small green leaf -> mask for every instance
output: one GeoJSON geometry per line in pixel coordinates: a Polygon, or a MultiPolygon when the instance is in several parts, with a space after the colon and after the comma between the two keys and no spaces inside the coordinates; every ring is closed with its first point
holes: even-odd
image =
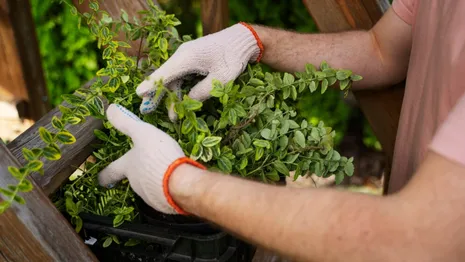
{"type": "Polygon", "coordinates": [[[344,176],[343,172],[337,172],[335,175],[335,181],[338,186],[343,180],[344,178],[344,176]]]}
{"type": "Polygon", "coordinates": [[[345,80],[340,81],[340,90],[345,90],[349,85],[350,81],[349,79],[345,79],[345,80]]]}
{"type": "Polygon", "coordinates": [[[76,142],[76,138],[70,133],[66,131],[60,131],[62,132],[58,132],[56,136],[58,141],[64,144],[72,144],[76,142]]]}
{"type": "Polygon", "coordinates": [[[282,136],[280,139],[279,144],[282,149],[285,149],[288,145],[289,140],[287,136],[282,136]]]}
{"type": "Polygon", "coordinates": [[[306,67],[306,72],[309,73],[314,73],[316,70],[315,66],[311,64],[306,64],[305,69],[306,67]]]}
{"type": "Polygon", "coordinates": [[[221,137],[215,136],[210,136],[212,137],[207,137],[202,141],[202,145],[206,147],[212,147],[218,144],[219,144],[222,139],[221,137]]]}
{"type": "Polygon", "coordinates": [[[11,191],[7,189],[1,188],[0,189],[0,193],[8,197],[13,197],[14,193],[11,191]]]}
{"type": "Polygon", "coordinates": [[[219,167],[221,171],[228,173],[228,174],[232,172],[232,165],[231,161],[227,158],[223,156],[219,158],[217,162],[218,166],[219,167]]]}
{"type": "Polygon", "coordinates": [[[230,110],[229,108],[229,113],[228,117],[231,124],[236,125],[237,121],[237,114],[236,109],[235,111],[232,107],[230,110]]]}
{"type": "Polygon", "coordinates": [[[107,134],[100,130],[96,129],[94,131],[94,135],[100,140],[105,141],[109,141],[109,136],[108,138],[107,134]]]}
{"type": "Polygon", "coordinates": [[[73,94],[66,94],[62,95],[62,97],[65,101],[72,105],[78,105],[84,103],[84,98],[78,96],[73,94]]]}
{"type": "Polygon", "coordinates": [[[72,125],[76,125],[80,123],[81,121],[81,119],[77,117],[68,117],[67,120],[68,123],[72,125]]]}
{"type": "Polygon", "coordinates": [[[59,130],[60,130],[64,128],[64,124],[62,122],[58,117],[54,116],[53,115],[51,122],[53,127],[59,130]]]}
{"type": "Polygon", "coordinates": [[[186,110],[191,111],[195,111],[201,108],[202,108],[202,102],[192,99],[187,96],[185,96],[182,102],[183,105],[186,110]]]}
{"type": "Polygon", "coordinates": [[[290,96],[290,93],[291,91],[289,87],[285,87],[284,89],[283,87],[283,98],[286,99],[290,96]]]}
{"type": "Polygon", "coordinates": [[[213,152],[212,148],[208,147],[205,147],[203,151],[203,153],[201,157],[202,161],[207,162],[211,161],[213,157],[213,152]]]}
{"type": "Polygon", "coordinates": [[[301,124],[301,129],[306,129],[308,127],[308,123],[307,120],[304,119],[301,124]]]}
{"type": "Polygon", "coordinates": [[[22,152],[25,159],[29,161],[34,160],[36,157],[32,151],[26,148],[22,148],[22,152]]]}
{"type": "Polygon", "coordinates": [[[92,1],[89,3],[89,7],[93,10],[95,11],[99,10],[99,6],[98,2],[94,1],[92,1]]]}
{"type": "Polygon", "coordinates": [[[291,129],[296,129],[300,128],[300,125],[296,124],[298,123],[293,120],[287,120],[288,123],[291,129]]]}
{"type": "Polygon", "coordinates": [[[281,128],[280,129],[280,135],[282,135],[286,134],[289,130],[290,126],[290,122],[288,121],[284,121],[282,124],[281,128]]]}
{"type": "Polygon", "coordinates": [[[288,73],[284,73],[283,82],[286,85],[291,85],[293,84],[295,80],[294,76],[288,73]]]}
{"type": "Polygon", "coordinates": [[[303,133],[299,130],[295,132],[294,137],[294,142],[298,144],[300,147],[304,148],[306,144],[305,139],[305,135],[304,137],[303,133]]]}
{"type": "Polygon", "coordinates": [[[241,162],[240,160],[239,168],[237,169],[241,170],[245,169],[247,167],[248,163],[248,158],[246,157],[242,157],[241,162]]]}
{"type": "Polygon", "coordinates": [[[266,176],[269,180],[274,181],[276,182],[280,180],[280,177],[277,171],[275,170],[273,170],[269,172],[266,175],[266,176]]]}
{"type": "Polygon", "coordinates": [[[48,144],[53,143],[54,140],[52,135],[48,130],[43,127],[39,127],[39,134],[42,140],[48,144]]]}
{"type": "Polygon", "coordinates": [[[355,82],[355,81],[359,81],[363,79],[363,77],[359,75],[354,75],[356,74],[352,75],[351,76],[351,80],[355,82]]]}
{"type": "Polygon", "coordinates": [[[124,220],[124,216],[122,215],[116,215],[114,219],[113,220],[113,227],[117,227],[123,224],[124,220]]]}
{"type": "Polygon", "coordinates": [[[76,233],[79,233],[82,228],[83,224],[83,222],[81,218],[82,217],[76,216],[75,219],[75,229],[76,233]]]}
{"type": "Polygon", "coordinates": [[[18,179],[22,178],[23,176],[23,172],[21,172],[21,170],[15,167],[11,166],[10,167],[9,165],[8,170],[12,176],[18,179]]]}
{"type": "Polygon", "coordinates": [[[321,176],[322,174],[322,166],[320,162],[316,162],[315,165],[315,173],[317,176],[321,176]]]}
{"type": "Polygon", "coordinates": [[[129,20],[129,18],[127,12],[125,10],[121,9],[121,17],[123,21],[127,23],[129,20]]]}
{"type": "Polygon", "coordinates": [[[296,100],[297,98],[297,91],[295,86],[291,86],[290,91],[290,95],[293,100],[296,100]]]}
{"type": "Polygon", "coordinates": [[[31,171],[39,171],[43,166],[43,162],[42,162],[38,160],[33,160],[29,162],[26,167],[31,171]]]}
{"type": "Polygon", "coordinates": [[[194,127],[193,122],[192,124],[191,120],[186,118],[186,120],[185,118],[182,124],[181,129],[182,134],[188,134],[194,127]]]}
{"type": "Polygon", "coordinates": [[[294,163],[296,161],[300,154],[291,154],[289,155],[288,155],[285,161],[287,163],[294,163]]]}
{"type": "Polygon", "coordinates": [[[33,189],[33,185],[32,184],[29,180],[25,179],[21,181],[22,182],[18,184],[18,189],[22,192],[29,192],[33,189]]]}
{"type": "Polygon", "coordinates": [[[317,86],[315,81],[311,81],[309,88],[312,94],[314,92],[315,90],[316,92],[317,86]]]}
{"type": "Polygon", "coordinates": [[[24,205],[26,202],[23,197],[22,197],[18,195],[14,195],[13,200],[18,203],[24,205]]]}
{"type": "Polygon", "coordinates": [[[272,131],[270,129],[266,128],[262,130],[261,133],[260,133],[263,138],[269,140],[271,139],[271,133],[272,131]]]}
{"type": "Polygon", "coordinates": [[[123,84],[127,83],[129,81],[130,77],[127,75],[123,75],[122,77],[121,75],[121,80],[123,84]]]}
{"type": "Polygon", "coordinates": [[[266,148],[270,148],[271,146],[270,142],[263,140],[255,140],[253,143],[253,145],[257,146],[255,147],[266,148]]]}
{"type": "Polygon", "coordinates": [[[285,164],[278,160],[274,162],[273,161],[273,165],[276,170],[280,173],[286,176],[289,176],[289,171],[287,167],[286,168],[285,164]]]}
{"type": "Polygon", "coordinates": [[[108,91],[112,93],[116,92],[120,86],[121,84],[121,79],[118,77],[112,77],[108,82],[108,91]]]}
{"type": "Polygon", "coordinates": [[[261,159],[263,157],[264,153],[264,148],[260,147],[256,147],[255,156],[255,160],[257,161],[261,159]]]}
{"type": "Polygon", "coordinates": [[[322,70],[322,71],[329,68],[329,66],[326,61],[322,61],[320,65],[320,70],[322,70]]]}
{"type": "Polygon", "coordinates": [[[255,78],[253,78],[249,80],[249,83],[253,86],[263,86],[265,85],[263,81],[259,79],[255,78]]]}
{"type": "Polygon", "coordinates": [[[107,237],[102,246],[105,248],[106,248],[111,245],[111,244],[113,241],[111,237],[107,237]]]}
{"type": "Polygon", "coordinates": [[[322,94],[327,90],[328,86],[329,83],[327,79],[325,79],[322,81],[321,90],[321,94],[322,94]]]}
{"type": "Polygon", "coordinates": [[[196,119],[197,123],[196,128],[198,131],[205,132],[209,132],[209,129],[207,124],[202,118],[198,118],[196,119]]]}
{"type": "MultiPolygon", "coordinates": [[[[94,107],[93,109],[95,110],[94,114],[97,113],[96,116],[103,116],[105,114],[104,109],[104,105],[102,100],[98,97],[94,97],[91,102],[94,107]]],[[[89,109],[90,111],[90,108],[89,109]]]]}
{"type": "Polygon", "coordinates": [[[202,156],[203,152],[203,147],[199,144],[195,144],[191,152],[191,154],[190,158],[194,159],[192,160],[197,160],[202,156]]]}
{"type": "Polygon", "coordinates": [[[352,176],[354,173],[354,166],[352,162],[348,162],[348,164],[347,162],[344,168],[344,171],[347,176],[352,176]]]}
{"type": "Polygon", "coordinates": [[[49,145],[51,146],[48,146],[43,149],[43,153],[45,157],[49,160],[57,160],[61,158],[61,154],[59,150],[58,151],[56,147],[49,145]]]}
{"type": "Polygon", "coordinates": [[[348,79],[352,74],[353,73],[349,70],[338,70],[336,74],[336,78],[341,81],[344,80],[348,79]]]}
{"type": "Polygon", "coordinates": [[[128,246],[129,247],[138,245],[141,242],[137,239],[134,239],[133,238],[129,239],[129,240],[125,242],[124,246],[128,246]]]}
{"type": "Polygon", "coordinates": [[[218,98],[223,96],[225,94],[224,92],[224,88],[222,87],[214,87],[210,93],[213,97],[218,97],[218,98]]]}

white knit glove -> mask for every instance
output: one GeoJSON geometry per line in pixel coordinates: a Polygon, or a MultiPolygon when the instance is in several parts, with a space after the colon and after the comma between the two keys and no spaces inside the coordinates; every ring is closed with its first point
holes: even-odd
{"type": "MultiPolygon", "coordinates": [[[[189,161],[186,157],[178,143],[167,134],[150,124],[143,121],[125,108],[119,105],[111,104],[107,110],[107,117],[110,123],[117,129],[132,139],[134,146],[124,155],[105,168],[99,175],[99,183],[103,186],[110,186],[126,177],[129,181],[132,188],[145,202],[153,208],[161,212],[168,214],[185,214],[174,202],[171,198],[168,191],[169,174],[168,170],[176,167],[172,164],[189,161]]],[[[193,161],[190,164],[201,166],[193,161]]]]}
{"type": "MultiPolygon", "coordinates": [[[[193,87],[189,94],[192,99],[203,101],[210,97],[210,92],[212,89],[212,82],[215,78],[224,84],[235,79],[246,69],[248,62],[259,62],[263,51],[263,46],[252,27],[244,23],[239,23],[216,33],[199,38],[182,44],[172,56],[159,68],[138,86],[136,92],[143,100],[140,109],[142,114],[146,114],[155,110],[164,94],[160,95],[156,101],[153,100],[156,93],[154,82],[163,81],[163,85],[180,95],[180,89],[184,78],[189,75],[198,74],[206,76],[205,78],[193,87]],[[172,83],[176,81],[176,85],[172,83]]],[[[169,116],[172,121],[176,120],[176,116],[171,105],[169,116]]]]}

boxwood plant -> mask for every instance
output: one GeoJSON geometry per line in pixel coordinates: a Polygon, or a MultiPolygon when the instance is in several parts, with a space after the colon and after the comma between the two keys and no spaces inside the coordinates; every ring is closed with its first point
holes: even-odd
{"type": "MultiPolygon", "coordinates": [[[[0,189],[6,200],[0,203],[0,213],[14,202],[25,203],[19,193],[32,190],[32,184],[25,178],[33,172],[43,172],[43,159],[60,161],[62,146],[78,142],[72,134],[66,130],[67,126],[81,124],[89,117],[101,119],[104,124],[104,130],[93,130],[100,142],[93,153],[94,160],[85,162],[80,175],[73,175],[68,183],[61,188],[57,204],[69,215],[78,232],[82,226],[81,212],[112,217],[115,228],[126,221],[133,221],[137,214],[135,195],[126,179],[111,189],[104,188],[98,185],[98,173],[109,164],[120,157],[132,147],[132,140],[112,127],[106,119],[104,104],[109,103],[121,104],[149,123],[161,129],[179,142],[186,155],[205,164],[211,170],[258,180],[268,183],[275,183],[292,172],[294,179],[310,172],[322,177],[334,176],[338,184],[346,176],[351,176],[354,170],[353,159],[342,156],[332,147],[335,131],[321,122],[317,125],[312,125],[298,116],[294,108],[299,94],[306,92],[324,92],[333,85],[347,93],[353,81],[363,79],[349,70],[331,68],[325,61],[318,67],[308,64],[303,72],[290,73],[274,72],[264,72],[259,64],[249,65],[246,71],[236,80],[223,84],[218,81],[213,81],[212,97],[203,103],[189,98],[186,94],[198,77],[194,77],[186,83],[181,98],[158,83],[157,96],[163,94],[163,105],[151,114],[141,115],[139,111],[141,100],[135,93],[136,87],[143,81],[144,77],[168,59],[180,44],[191,39],[187,36],[179,37],[175,27],[181,23],[173,15],[167,14],[148,0],[149,9],[140,12],[140,18],[129,19],[127,13],[123,11],[120,19],[114,20],[94,2],[90,2],[91,12],[79,14],[74,6],[69,5],[72,14],[78,15],[81,21],[87,24],[98,41],[106,66],[97,72],[96,81],[88,88],[81,88],[74,93],[62,96],[68,105],[60,105],[61,116],[52,118],[53,130],[48,130],[43,127],[39,129],[40,136],[45,143],[45,148],[23,148],[23,156],[29,162],[20,168],[9,167],[10,174],[18,180],[17,184],[0,189]],[[130,46],[127,42],[140,39],[147,51],[135,57],[128,56],[124,50],[130,46]],[[173,123],[168,119],[167,106],[174,102],[179,121],[173,123]],[[127,43],[114,39],[120,31],[125,32],[127,43]]],[[[109,237],[106,242],[112,241],[109,237]]]]}

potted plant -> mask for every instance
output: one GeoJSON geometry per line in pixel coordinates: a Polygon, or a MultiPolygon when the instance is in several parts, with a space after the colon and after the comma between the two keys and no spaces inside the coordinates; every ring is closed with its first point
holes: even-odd
{"type": "MultiPolygon", "coordinates": [[[[102,119],[104,130],[93,130],[99,141],[91,157],[82,167],[55,195],[55,202],[82,235],[102,257],[113,256],[118,253],[104,252],[101,247],[115,247],[121,250],[121,246],[141,248],[140,242],[144,242],[142,251],[147,256],[147,248],[152,246],[152,251],[162,258],[175,260],[190,259],[194,256],[217,262],[221,257],[227,261],[244,261],[250,259],[250,246],[234,238],[212,225],[197,218],[165,215],[150,208],[136,196],[126,179],[110,189],[99,186],[97,176],[100,171],[128,151],[133,144],[130,139],[112,127],[105,117],[105,103],[118,103],[141,117],[145,121],[161,129],[178,141],[186,155],[202,163],[211,170],[277,184],[292,173],[295,179],[310,172],[322,177],[334,176],[338,184],[344,177],[353,175],[353,159],[342,156],[332,147],[335,131],[321,123],[314,126],[298,115],[293,105],[301,93],[325,92],[328,87],[338,85],[341,90],[348,91],[353,81],[358,81],[363,78],[345,69],[333,69],[324,61],[318,68],[308,63],[305,71],[293,73],[265,72],[259,64],[249,65],[246,71],[236,80],[224,84],[213,80],[212,98],[203,103],[189,98],[186,94],[201,76],[192,76],[192,80],[185,83],[181,97],[165,88],[159,82],[156,97],[164,93],[163,104],[154,112],[145,116],[139,113],[140,98],[135,93],[136,88],[145,76],[167,60],[181,43],[192,40],[187,36],[179,37],[175,27],[181,23],[173,15],[167,14],[149,0],[149,10],[141,10],[141,18],[130,20],[124,11],[121,16],[121,20],[115,21],[104,11],[100,10],[97,2],[90,2],[91,13],[78,14],[76,8],[70,5],[71,12],[87,24],[98,41],[98,47],[103,49],[102,56],[107,65],[97,72],[97,79],[91,86],[63,96],[69,106],[60,106],[61,116],[52,118],[53,131],[40,127],[40,135],[47,145],[43,148],[23,148],[23,154],[28,163],[22,168],[9,167],[11,174],[18,179],[18,184],[0,190],[7,200],[0,204],[0,213],[6,209],[12,201],[23,203],[24,199],[17,193],[30,191],[33,187],[24,178],[32,172],[44,170],[41,159],[60,160],[60,144],[76,143],[75,136],[66,130],[67,125],[78,125],[90,117],[102,119]],[[128,41],[141,40],[148,52],[131,58],[123,50],[131,46],[126,42],[113,40],[120,31],[124,31],[128,41]],[[174,124],[168,119],[167,106],[173,102],[179,120],[174,124]]],[[[123,254],[135,254],[134,248],[123,254]]]]}

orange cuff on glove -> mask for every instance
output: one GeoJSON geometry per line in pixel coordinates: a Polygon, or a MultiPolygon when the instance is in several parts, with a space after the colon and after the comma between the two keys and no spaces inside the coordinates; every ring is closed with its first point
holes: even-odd
{"type": "Polygon", "coordinates": [[[205,167],[199,163],[187,157],[183,157],[178,159],[171,164],[166,171],[164,175],[163,182],[163,189],[166,199],[172,208],[173,207],[179,214],[184,215],[190,215],[186,212],[176,204],[171,195],[169,192],[169,181],[171,176],[176,168],[182,164],[189,164],[201,169],[206,170],[206,167],[205,167]]]}

